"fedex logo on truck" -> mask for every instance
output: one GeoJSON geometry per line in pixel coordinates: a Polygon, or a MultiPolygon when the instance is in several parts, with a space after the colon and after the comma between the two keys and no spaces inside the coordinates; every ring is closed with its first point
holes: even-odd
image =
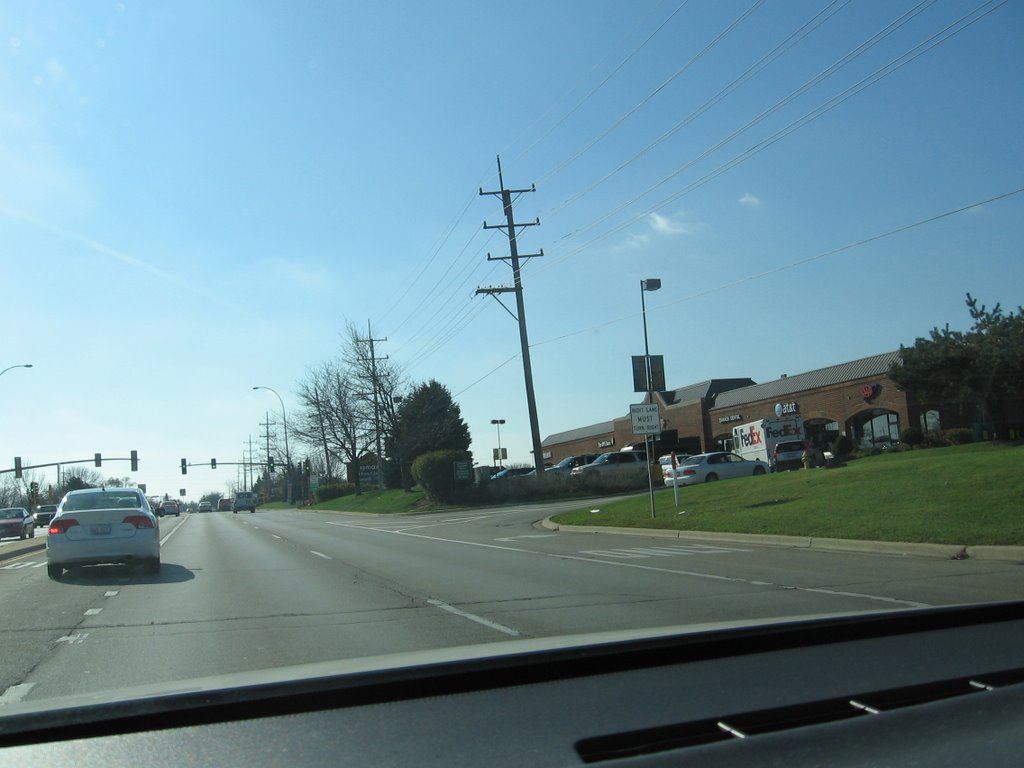
{"type": "Polygon", "coordinates": [[[737,435],[743,447],[750,447],[763,444],[763,434],[752,424],[746,431],[738,432],[737,435]]]}
{"type": "Polygon", "coordinates": [[[802,429],[798,424],[792,423],[786,423],[782,424],[769,424],[764,427],[768,438],[773,439],[784,438],[803,439],[802,429]]]}

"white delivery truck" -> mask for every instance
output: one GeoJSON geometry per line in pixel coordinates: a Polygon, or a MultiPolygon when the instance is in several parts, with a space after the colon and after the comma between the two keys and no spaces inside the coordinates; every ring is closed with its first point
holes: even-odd
{"type": "Polygon", "coordinates": [[[791,417],[759,420],[735,427],[732,432],[733,440],[733,452],[748,460],[759,459],[775,469],[775,446],[780,443],[805,440],[803,420],[799,416],[791,417]]]}

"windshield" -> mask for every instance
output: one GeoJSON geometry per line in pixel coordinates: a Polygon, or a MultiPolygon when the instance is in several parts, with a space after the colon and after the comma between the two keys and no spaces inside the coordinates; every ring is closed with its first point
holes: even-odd
{"type": "Polygon", "coordinates": [[[0,509],[0,519],[19,519],[23,517],[23,510],[16,508],[9,508],[7,509],[0,509]]]}
{"type": "Polygon", "coordinates": [[[0,557],[0,719],[7,701],[59,702],[76,694],[301,665],[516,640],[995,601],[1024,597],[1022,487],[1024,242],[1024,3],[975,0],[856,2],[721,0],[389,3],[10,0],[0,7],[0,253],[9,323],[0,364],[0,504],[28,509],[32,531],[4,525],[0,557]],[[596,470],[543,471],[594,454],[596,470]],[[35,513],[65,499],[54,520],[35,513]]]}

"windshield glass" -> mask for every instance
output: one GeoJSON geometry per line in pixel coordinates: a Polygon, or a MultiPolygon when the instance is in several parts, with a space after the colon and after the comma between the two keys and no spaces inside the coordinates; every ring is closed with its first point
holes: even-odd
{"type": "Polygon", "coordinates": [[[20,519],[23,515],[22,509],[12,508],[0,509],[0,519],[20,519]]]}
{"type": "Polygon", "coordinates": [[[11,0],[0,4],[0,252],[9,322],[0,363],[0,505],[27,509],[32,531],[7,523],[0,545],[0,701],[53,702],[107,688],[174,685],[193,678],[509,641],[1009,600],[1024,596],[1023,542],[1024,220],[1024,2],[661,0],[278,2],[11,0]],[[599,453],[594,466],[544,472],[599,453]],[[78,510],[130,508],[135,513],[70,515],[78,510]],[[65,498],[61,516],[36,515],[65,498]]]}

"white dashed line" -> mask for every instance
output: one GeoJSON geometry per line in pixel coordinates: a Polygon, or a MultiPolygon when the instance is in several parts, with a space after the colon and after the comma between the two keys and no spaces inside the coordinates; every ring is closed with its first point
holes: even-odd
{"type": "Polygon", "coordinates": [[[104,593],[104,597],[108,598],[113,597],[119,594],[119,592],[115,590],[111,590],[104,593]]]}
{"type": "Polygon", "coordinates": [[[328,560],[332,560],[333,558],[325,554],[316,551],[310,550],[311,553],[321,558],[328,560]]]}
{"type": "Polygon", "coordinates": [[[92,608],[85,611],[83,615],[86,616],[92,616],[97,615],[102,612],[103,608],[92,608]]]}
{"type": "Polygon", "coordinates": [[[11,686],[0,696],[0,706],[15,703],[23,700],[34,686],[34,683],[24,683],[11,686]]]}

